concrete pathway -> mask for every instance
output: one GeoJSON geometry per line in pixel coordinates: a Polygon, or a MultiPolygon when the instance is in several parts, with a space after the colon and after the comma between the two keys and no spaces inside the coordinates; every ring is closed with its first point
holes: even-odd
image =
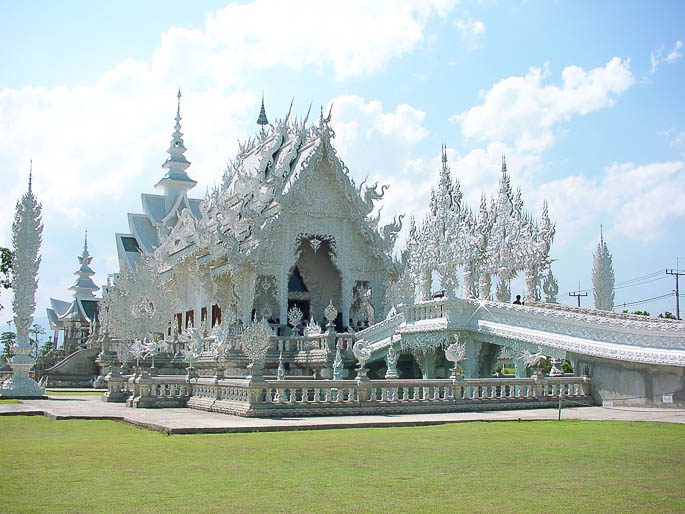
{"type": "MultiPolygon", "coordinates": [[[[152,409],[133,409],[121,404],[103,402],[99,396],[58,395],[46,400],[21,400],[17,403],[0,404],[0,415],[44,415],[56,420],[67,419],[101,419],[120,420],[137,426],[172,434],[270,431],[343,428],[432,425],[476,421],[516,421],[557,420],[558,413],[556,409],[535,409],[450,413],[382,415],[269,418],[245,418],[184,408],[152,409]]],[[[685,424],[685,409],[575,407],[562,409],[562,419],[595,420],[650,421],[685,424]]]]}

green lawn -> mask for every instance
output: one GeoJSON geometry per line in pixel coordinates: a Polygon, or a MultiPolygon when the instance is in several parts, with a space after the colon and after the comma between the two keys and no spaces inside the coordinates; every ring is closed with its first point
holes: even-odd
{"type": "Polygon", "coordinates": [[[329,430],[267,433],[168,436],[110,421],[54,421],[41,417],[0,417],[0,460],[3,464],[2,510],[48,512],[127,511],[332,512],[575,511],[685,511],[685,425],[613,422],[544,422],[468,423],[427,427],[329,430]]]}
{"type": "Polygon", "coordinates": [[[54,390],[48,389],[45,394],[49,396],[69,395],[74,396],[101,396],[105,393],[102,391],[74,391],[54,390]]]}
{"type": "Polygon", "coordinates": [[[0,404],[7,404],[18,403],[18,400],[16,399],[0,399],[0,404]]]}

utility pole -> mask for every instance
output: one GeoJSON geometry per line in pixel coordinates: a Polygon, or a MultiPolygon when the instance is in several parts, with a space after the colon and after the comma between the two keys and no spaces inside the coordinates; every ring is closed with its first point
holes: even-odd
{"type": "Polygon", "coordinates": [[[676,310],[676,318],[680,321],[679,298],[679,276],[685,276],[685,272],[677,269],[667,269],[665,274],[671,275],[675,277],[675,288],[676,310]]]}
{"type": "Polygon", "coordinates": [[[579,291],[578,293],[574,292],[570,292],[568,296],[577,297],[577,301],[578,307],[581,307],[580,298],[586,296],[588,296],[588,293],[582,293],[582,295],[579,291]]]}
{"type": "Polygon", "coordinates": [[[585,296],[589,296],[587,292],[581,294],[580,283],[580,281],[578,284],[579,288],[577,294],[575,291],[569,293],[569,296],[576,297],[577,297],[578,308],[579,307],[581,307],[580,298],[585,296]]]}

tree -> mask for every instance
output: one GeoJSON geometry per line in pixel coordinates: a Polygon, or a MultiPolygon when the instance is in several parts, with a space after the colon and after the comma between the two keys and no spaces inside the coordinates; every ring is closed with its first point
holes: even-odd
{"type": "Polygon", "coordinates": [[[36,360],[38,357],[38,349],[40,345],[40,339],[39,341],[41,335],[45,335],[45,329],[39,325],[34,323],[31,328],[29,332],[34,336],[31,341],[35,348],[35,354],[36,360]]]}
{"type": "Polygon", "coordinates": [[[669,319],[673,319],[673,320],[677,319],[675,315],[672,313],[668,311],[658,315],[659,318],[669,319]]]}
{"type": "Polygon", "coordinates": [[[0,354],[0,357],[6,364],[13,355],[12,348],[16,340],[16,333],[9,331],[4,331],[0,336],[0,343],[2,346],[2,354],[0,354]]]}
{"type": "Polygon", "coordinates": [[[603,238],[603,234],[601,234],[597,249],[594,254],[593,271],[592,279],[594,291],[595,308],[599,310],[605,310],[612,311],[614,302],[614,286],[615,282],[612,261],[612,257],[603,238]]]}
{"type": "MultiPolygon", "coordinates": [[[[0,286],[5,289],[8,289],[12,287],[12,269],[13,253],[9,248],[0,247],[0,286]]],[[[2,310],[2,305],[0,305],[0,310],[2,310]]]]}

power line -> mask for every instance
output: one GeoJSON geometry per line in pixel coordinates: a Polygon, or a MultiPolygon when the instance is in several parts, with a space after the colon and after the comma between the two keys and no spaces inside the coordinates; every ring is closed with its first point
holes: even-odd
{"type": "Polygon", "coordinates": [[[663,295],[645,299],[631,302],[626,302],[614,305],[613,307],[614,309],[618,308],[622,308],[628,306],[636,305],[644,303],[648,303],[654,301],[655,301],[674,296],[673,292],[663,295]]]}
{"type": "MultiPolygon", "coordinates": [[[[615,283],[614,289],[629,287],[633,285],[643,285],[640,282],[662,275],[662,276],[658,278],[659,280],[665,278],[662,274],[662,270],[659,270],[648,274],[621,282],[615,283]]],[[[584,292],[590,292],[594,290],[594,288],[587,289],[574,291],[575,292],[583,293],[584,292]]],[[[648,283],[647,281],[643,283],[648,283]]]]}

